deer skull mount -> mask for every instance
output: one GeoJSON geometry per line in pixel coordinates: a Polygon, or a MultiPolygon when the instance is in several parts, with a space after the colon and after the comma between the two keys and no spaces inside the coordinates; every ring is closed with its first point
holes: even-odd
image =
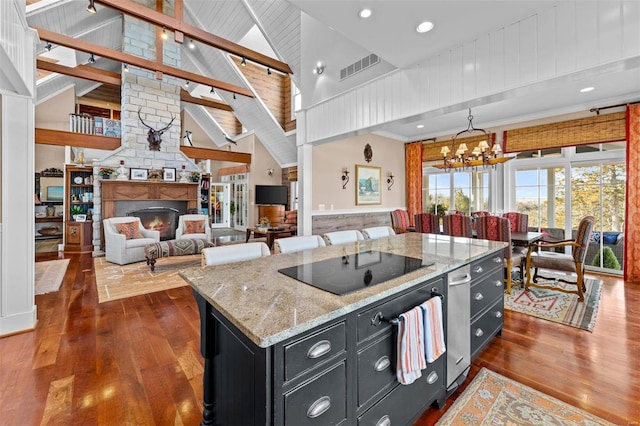
{"type": "Polygon", "coordinates": [[[140,114],[141,108],[138,111],[138,116],[143,125],[149,129],[147,136],[147,140],[149,144],[149,149],[152,151],[160,151],[160,147],[162,140],[161,138],[163,133],[171,127],[173,122],[175,118],[172,113],[172,118],[170,123],[162,129],[155,129],[144,122],[140,114]]]}

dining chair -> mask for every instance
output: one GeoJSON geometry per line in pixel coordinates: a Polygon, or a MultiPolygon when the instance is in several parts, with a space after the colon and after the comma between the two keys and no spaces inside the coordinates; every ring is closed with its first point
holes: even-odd
{"type": "Polygon", "coordinates": [[[287,253],[301,251],[326,246],[324,239],[318,235],[308,235],[306,236],[294,236],[286,238],[280,238],[275,240],[274,245],[274,253],[287,253]]]}
{"type": "Polygon", "coordinates": [[[396,235],[394,229],[388,226],[379,226],[373,227],[363,228],[361,231],[365,239],[374,239],[396,235]]]}
{"type": "Polygon", "coordinates": [[[471,217],[463,214],[458,214],[454,213],[454,214],[445,215],[443,218],[443,233],[447,235],[461,237],[465,237],[472,238],[473,236],[472,230],[471,217]]]}
{"type": "Polygon", "coordinates": [[[488,216],[491,214],[487,211],[474,211],[476,212],[472,212],[471,215],[473,217],[488,216]]]}
{"type": "Polygon", "coordinates": [[[327,245],[332,245],[345,244],[364,240],[363,234],[358,230],[345,230],[343,231],[339,231],[329,232],[324,234],[324,239],[327,245]]]}
{"type": "Polygon", "coordinates": [[[504,250],[505,265],[506,271],[506,280],[507,293],[510,295],[512,283],[512,267],[515,265],[519,267],[522,275],[522,264],[524,257],[521,253],[512,251],[511,236],[511,232],[509,219],[497,216],[481,216],[476,219],[476,230],[478,239],[484,239],[494,241],[501,241],[510,243],[504,250]]]}
{"type": "Polygon", "coordinates": [[[584,282],[584,263],[594,223],[594,216],[585,216],[579,223],[575,239],[552,243],[533,243],[529,247],[526,259],[527,276],[525,291],[532,287],[547,289],[567,293],[578,294],[578,302],[583,302],[586,289],[584,282]],[[577,277],[575,282],[559,278],[550,278],[539,275],[538,269],[575,273],[577,277]],[[552,251],[534,250],[541,248],[558,248],[572,247],[571,254],[559,253],[552,251]],[[567,289],[555,285],[555,282],[562,282],[576,286],[576,290],[567,289]],[[541,284],[537,282],[538,277],[555,281],[549,284],[541,284]],[[531,268],[534,268],[534,275],[531,274],[531,268]]]}
{"type": "Polygon", "coordinates": [[[201,249],[202,256],[201,260],[202,266],[209,266],[255,259],[265,256],[269,256],[271,253],[266,243],[262,242],[250,242],[239,244],[218,246],[201,249]]]}
{"type": "Polygon", "coordinates": [[[415,228],[416,232],[427,233],[440,234],[440,229],[439,216],[435,214],[429,213],[419,213],[414,216],[415,228]]]}
{"type": "Polygon", "coordinates": [[[391,212],[391,221],[393,230],[397,234],[415,231],[415,228],[411,226],[409,215],[407,211],[402,209],[397,209],[391,212]]]}
{"type": "Polygon", "coordinates": [[[523,213],[515,212],[507,212],[501,215],[509,220],[510,226],[512,232],[528,232],[528,215],[523,213]]]}

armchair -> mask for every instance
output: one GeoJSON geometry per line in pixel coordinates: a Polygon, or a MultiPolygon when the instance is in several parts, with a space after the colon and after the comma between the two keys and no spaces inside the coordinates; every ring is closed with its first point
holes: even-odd
{"type": "Polygon", "coordinates": [[[586,289],[584,282],[584,263],[594,223],[594,216],[586,216],[579,223],[576,235],[574,240],[567,240],[555,243],[531,244],[528,251],[526,260],[527,276],[525,287],[525,291],[532,287],[554,290],[566,293],[573,293],[578,295],[578,301],[583,303],[586,289]],[[540,284],[536,282],[539,277],[546,278],[538,274],[539,267],[548,270],[553,270],[574,273],[578,276],[575,282],[562,279],[555,280],[574,285],[578,288],[573,290],[563,288],[550,284],[540,284]],[[552,251],[533,251],[533,249],[542,248],[559,248],[572,247],[572,254],[559,253],[552,251]],[[535,271],[532,278],[531,269],[533,267],[535,271]]]}
{"type": "Polygon", "coordinates": [[[393,230],[397,234],[415,231],[415,228],[411,226],[409,215],[407,211],[401,209],[397,209],[391,212],[391,221],[393,230]]]}
{"type": "Polygon", "coordinates": [[[194,214],[188,214],[184,215],[179,215],[178,224],[175,235],[175,239],[202,239],[211,242],[211,228],[209,225],[209,220],[208,215],[194,214]]]}
{"type": "Polygon", "coordinates": [[[148,230],[143,227],[138,217],[114,217],[103,220],[103,224],[105,240],[105,256],[107,261],[122,265],[146,260],[144,250],[145,246],[155,243],[160,241],[160,231],[148,230]]]}

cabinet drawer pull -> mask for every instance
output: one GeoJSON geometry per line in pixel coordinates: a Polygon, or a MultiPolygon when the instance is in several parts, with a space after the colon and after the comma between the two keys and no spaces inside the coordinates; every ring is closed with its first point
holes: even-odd
{"type": "Polygon", "coordinates": [[[435,371],[431,371],[427,377],[427,383],[430,385],[434,384],[438,379],[438,375],[435,371]]]}
{"type": "Polygon", "coordinates": [[[495,312],[495,317],[498,318],[502,318],[503,315],[502,312],[498,311],[495,312]]]}
{"type": "Polygon", "coordinates": [[[476,301],[480,301],[484,299],[484,297],[482,293],[476,293],[474,297],[474,298],[476,301]]]}
{"type": "Polygon", "coordinates": [[[327,340],[323,340],[316,343],[308,350],[307,354],[307,358],[311,359],[315,359],[320,357],[326,354],[331,351],[331,342],[327,340]]]}
{"type": "Polygon", "coordinates": [[[478,273],[482,273],[484,271],[482,267],[481,266],[477,266],[474,268],[474,272],[480,274],[478,273]]]}
{"type": "Polygon", "coordinates": [[[478,328],[475,332],[476,333],[474,333],[476,337],[480,337],[483,336],[484,333],[482,329],[478,328]]]}
{"type": "Polygon", "coordinates": [[[500,287],[503,286],[503,281],[499,280],[496,280],[494,284],[496,287],[500,287]]]}
{"type": "Polygon", "coordinates": [[[388,415],[385,415],[379,419],[375,426],[391,426],[391,421],[388,415]]]}
{"type": "Polygon", "coordinates": [[[496,257],[493,259],[496,264],[502,264],[503,262],[503,258],[501,257],[496,257]]]}
{"type": "Polygon", "coordinates": [[[389,357],[385,355],[386,356],[383,356],[375,362],[374,367],[375,371],[378,372],[386,370],[390,365],[391,363],[389,357]]]}
{"type": "Polygon", "coordinates": [[[331,400],[329,396],[322,396],[312,404],[307,411],[307,418],[316,418],[325,413],[330,408],[331,404],[331,400]]]}

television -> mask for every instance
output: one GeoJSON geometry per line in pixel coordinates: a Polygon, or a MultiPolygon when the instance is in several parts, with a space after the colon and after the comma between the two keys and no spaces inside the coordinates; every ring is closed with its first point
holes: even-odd
{"type": "Polygon", "coordinates": [[[48,186],[46,190],[46,201],[55,202],[63,201],[64,193],[64,187],[62,186],[48,186]]]}
{"type": "Polygon", "coordinates": [[[258,205],[288,205],[288,195],[287,186],[279,185],[256,185],[255,190],[255,203],[258,205]]]}

